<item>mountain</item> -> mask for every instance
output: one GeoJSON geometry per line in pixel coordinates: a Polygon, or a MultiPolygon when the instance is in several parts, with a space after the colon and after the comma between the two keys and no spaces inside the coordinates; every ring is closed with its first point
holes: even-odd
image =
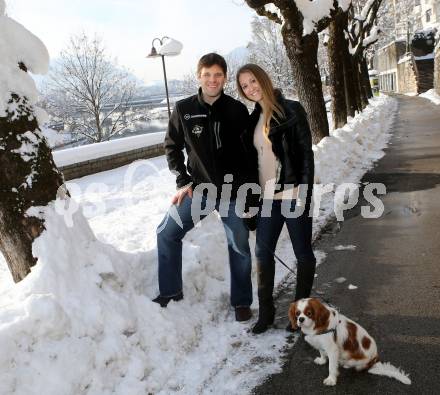
{"type": "Polygon", "coordinates": [[[241,64],[247,63],[249,54],[249,52],[248,48],[242,46],[234,49],[227,54],[225,56],[226,59],[233,60],[241,64]]]}

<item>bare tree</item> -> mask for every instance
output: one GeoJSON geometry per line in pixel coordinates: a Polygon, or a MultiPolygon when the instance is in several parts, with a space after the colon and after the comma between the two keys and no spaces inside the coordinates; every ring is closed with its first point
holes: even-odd
{"type": "Polygon", "coordinates": [[[280,25],[266,18],[254,17],[251,23],[252,29],[252,41],[248,44],[249,54],[249,61],[260,65],[271,77],[275,86],[281,89],[287,94],[291,94],[295,93],[293,76],[290,64],[283,41],[280,25]]]}
{"type": "Polygon", "coordinates": [[[45,106],[50,114],[63,121],[71,133],[84,136],[94,142],[105,141],[129,127],[137,120],[137,116],[130,108],[129,104],[136,91],[137,83],[130,73],[118,67],[116,61],[108,55],[100,37],[89,38],[85,33],[78,35],[72,36],[66,49],[62,51],[59,59],[49,74],[48,93],[45,97],[45,106]]]}
{"type": "Polygon", "coordinates": [[[243,65],[243,61],[240,59],[231,55],[227,55],[225,59],[227,63],[227,69],[228,67],[227,73],[228,79],[224,89],[225,93],[237,99],[238,100],[242,98],[239,95],[238,90],[236,86],[236,75],[239,69],[243,65]]]}
{"type": "Polygon", "coordinates": [[[185,95],[194,95],[197,91],[199,84],[197,78],[196,72],[195,70],[188,73],[183,76],[182,85],[182,93],[185,95]]]}

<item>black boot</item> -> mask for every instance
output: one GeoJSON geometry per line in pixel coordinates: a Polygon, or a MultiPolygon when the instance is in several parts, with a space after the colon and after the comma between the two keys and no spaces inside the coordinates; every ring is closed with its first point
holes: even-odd
{"type": "MultiPolygon", "coordinates": [[[[298,260],[297,265],[297,273],[295,301],[299,300],[303,298],[307,298],[310,296],[313,285],[316,266],[316,260],[312,260],[306,261],[302,260],[298,260]]],[[[285,328],[289,332],[295,332],[292,328],[290,321],[285,328]]]]}
{"type": "Polygon", "coordinates": [[[259,334],[265,332],[269,326],[273,324],[275,316],[275,309],[273,301],[274,276],[275,274],[275,264],[273,260],[264,264],[257,262],[258,278],[258,288],[259,310],[259,315],[258,320],[252,329],[253,334],[259,334]]]}
{"type": "Polygon", "coordinates": [[[183,293],[181,292],[176,295],[169,297],[165,297],[160,295],[153,299],[151,300],[155,303],[158,303],[161,307],[166,308],[170,301],[179,301],[183,299],[183,293]]]}
{"type": "Polygon", "coordinates": [[[316,265],[316,259],[304,261],[305,260],[298,260],[297,265],[297,275],[295,301],[303,298],[307,298],[310,296],[313,285],[316,265]]]}

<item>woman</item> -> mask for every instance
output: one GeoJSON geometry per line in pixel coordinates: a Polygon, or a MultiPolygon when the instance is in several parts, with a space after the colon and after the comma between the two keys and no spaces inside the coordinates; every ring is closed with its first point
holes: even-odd
{"type": "Polygon", "coordinates": [[[237,74],[237,87],[242,97],[255,102],[255,107],[250,117],[250,125],[247,132],[243,135],[243,141],[258,174],[259,183],[262,189],[261,209],[257,220],[256,241],[256,251],[258,278],[259,318],[252,330],[254,334],[265,332],[274,321],[275,311],[273,295],[275,268],[274,253],[284,222],[287,227],[297,261],[297,282],[295,300],[308,297],[311,291],[315,274],[316,260],[311,247],[312,225],[312,218],[309,213],[314,174],[314,165],[311,135],[305,111],[298,102],[285,99],[280,91],[274,89],[270,78],[262,68],[254,64],[247,64],[240,68],[237,74]],[[303,209],[302,215],[291,215],[303,209]],[[297,196],[304,196],[302,200],[297,196]]]}

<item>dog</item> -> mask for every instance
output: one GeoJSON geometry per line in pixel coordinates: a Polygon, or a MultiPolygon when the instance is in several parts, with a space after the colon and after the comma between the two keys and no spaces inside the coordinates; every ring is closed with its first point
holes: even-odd
{"type": "Polygon", "coordinates": [[[293,330],[300,329],[305,336],[306,342],[319,351],[321,355],[313,361],[319,365],[324,365],[329,360],[329,376],[322,382],[328,386],[336,385],[339,372],[339,364],[345,368],[353,368],[358,371],[367,371],[372,374],[381,375],[393,378],[408,385],[412,383],[407,374],[389,363],[379,362],[376,342],[363,327],[341,314],[335,309],[314,298],[308,298],[299,300],[291,304],[288,313],[293,330]]]}

